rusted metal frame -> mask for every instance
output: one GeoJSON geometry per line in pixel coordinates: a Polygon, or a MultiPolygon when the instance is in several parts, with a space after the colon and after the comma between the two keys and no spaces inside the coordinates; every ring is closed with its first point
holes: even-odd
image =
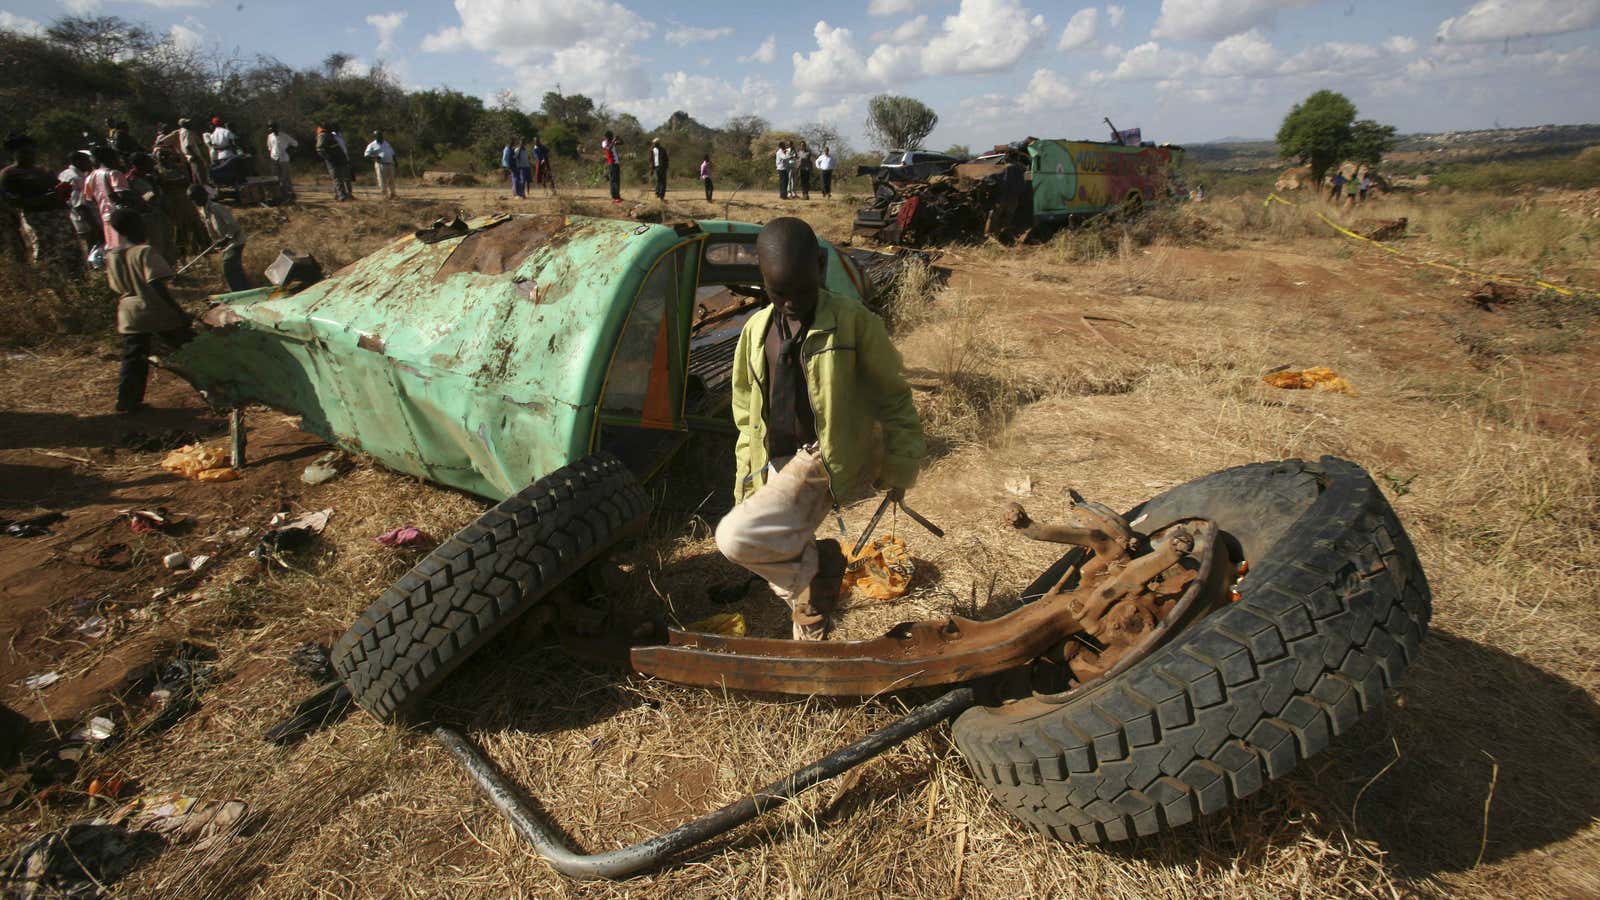
{"type": "Polygon", "coordinates": [[[1114,570],[1098,558],[1089,561],[1076,588],[1065,593],[1060,585],[1043,598],[999,619],[984,622],[953,616],[943,622],[902,623],[879,638],[862,641],[808,643],[766,638],[745,638],[667,630],[665,642],[631,647],[628,660],[634,670],[684,684],[778,693],[863,696],[889,690],[967,681],[1030,664],[1087,627],[1079,609],[1102,614],[1117,602],[1146,590],[1146,583],[1188,559],[1196,560],[1192,571],[1183,568],[1171,588],[1185,599],[1209,586],[1216,552],[1215,527],[1205,522],[1203,530],[1180,525],[1152,539],[1152,552],[1114,570]]]}

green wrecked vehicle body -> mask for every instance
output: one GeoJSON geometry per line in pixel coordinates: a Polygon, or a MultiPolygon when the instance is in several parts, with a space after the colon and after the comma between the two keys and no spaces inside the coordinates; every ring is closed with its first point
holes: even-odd
{"type": "MultiPolygon", "coordinates": [[[[578,217],[503,215],[472,220],[463,234],[430,243],[410,235],[297,292],[271,287],[225,295],[205,319],[213,327],[163,362],[226,407],[254,401],[302,416],[303,429],[397,470],[498,501],[595,450],[610,449],[643,479],[664,461],[694,427],[732,427],[707,415],[726,394],[727,374],[741,321],[761,303],[754,244],[760,226],[722,221],[664,225],[578,217]]],[[[859,266],[828,245],[827,288],[865,301],[871,288],[859,266]]]]}
{"type": "MultiPolygon", "coordinates": [[[[499,501],[416,563],[358,616],[329,652],[337,677],[266,737],[288,744],[357,705],[386,722],[424,721],[426,700],[465,662],[526,614],[555,627],[565,652],[686,685],[733,691],[864,697],[936,687],[942,692],[895,721],[725,807],[631,846],[582,854],[458,728],[435,722],[430,731],[538,855],[567,876],[625,878],[660,866],[922,731],[950,720],[952,741],[1009,815],[1063,841],[1112,842],[1180,826],[1239,801],[1323,749],[1378,706],[1419,651],[1432,607],[1426,578],[1402,526],[1374,481],[1355,464],[1331,457],[1242,465],[1177,486],[1122,513],[1092,502],[1069,502],[1061,520],[1041,523],[1013,503],[1001,519],[1015,536],[1071,546],[1016,597],[1028,600],[1003,616],[900,623],[873,640],[808,642],[700,633],[672,625],[667,607],[633,619],[609,606],[607,555],[645,524],[651,505],[641,485],[696,428],[727,429],[729,370],[743,321],[765,302],[754,250],[758,226],[718,221],[662,225],[572,217],[494,216],[417,232],[316,283],[227,295],[206,317],[212,328],[164,362],[227,407],[255,401],[303,415],[305,428],[395,469],[499,501]]],[[[829,289],[869,301],[897,260],[824,246],[829,289]]]]}

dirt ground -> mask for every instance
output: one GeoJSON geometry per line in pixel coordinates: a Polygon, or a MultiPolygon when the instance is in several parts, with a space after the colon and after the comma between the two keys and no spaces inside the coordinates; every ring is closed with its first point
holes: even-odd
{"type": "MultiPolygon", "coordinates": [[[[919,563],[914,590],[898,603],[846,610],[842,636],[871,637],[897,621],[1005,606],[1056,554],[1006,535],[997,514],[1027,480],[1025,504],[1041,520],[1060,514],[1068,487],[1119,509],[1206,472],[1247,461],[1335,454],[1363,464],[1383,486],[1416,543],[1435,595],[1433,628],[1392,704],[1289,776],[1192,827],[1110,848],[1057,844],[1027,832],[989,799],[939,728],[658,873],[620,884],[568,883],[531,854],[428,737],[382,726],[360,713],[287,749],[260,738],[316,686],[288,663],[297,646],[328,642],[423,551],[377,547],[375,535],[409,522],[442,537],[472,520],[484,502],[357,461],[335,480],[312,487],[299,476],[327,448],[273,410],[249,411],[250,465],[239,481],[206,485],[160,470],[162,444],[225,437],[226,427],[180,379],[157,372],[146,413],[112,415],[116,362],[111,342],[66,341],[0,355],[0,517],[64,513],[45,538],[0,538],[0,700],[27,718],[25,758],[48,752],[90,715],[109,715],[130,738],[88,756],[53,789],[29,784],[0,816],[6,847],[111,808],[87,792],[95,776],[125,775],[124,797],[173,793],[249,803],[248,827],[232,839],[148,854],[111,888],[125,896],[811,896],[1600,896],[1600,669],[1600,450],[1596,301],[1535,299],[1483,308],[1465,298],[1471,286],[1332,237],[1259,227],[1202,208],[1207,236],[1132,242],[1089,260],[1070,258],[1063,245],[950,247],[939,260],[949,283],[897,313],[897,332],[934,452],[909,502],[947,530],[943,541],[896,521],[919,563]],[[150,730],[152,673],[197,646],[213,659],[195,711],[150,730]],[[268,570],[247,554],[272,514],[334,510],[325,533],[268,570]],[[1266,388],[1259,376],[1281,366],[1329,365],[1351,381],[1355,395],[1266,388]],[[122,510],[163,507],[183,520],[166,532],[134,534],[122,510]],[[172,573],[161,561],[172,550],[212,558],[198,573],[172,573]],[[22,680],[49,671],[62,679],[39,690],[22,680]]],[[[916,697],[867,703],[724,696],[574,663],[531,629],[504,637],[454,677],[433,714],[462,725],[582,848],[628,844],[723,804],[890,720],[916,697]]],[[[404,200],[244,211],[249,270],[259,272],[282,247],[314,251],[330,270],[447,210],[611,211],[595,190],[518,202],[499,189],[409,188],[404,200]]],[[[629,589],[658,596],[682,622],[716,611],[706,588],[738,580],[707,538],[727,478],[726,444],[700,438],[651,488],[659,506],[629,589]]],[[[709,206],[684,189],[668,196],[669,217],[805,215],[829,238],[846,239],[852,204],[737,195],[709,206]]],[[[755,632],[775,633],[787,616],[754,594],[740,604],[755,632]]],[[[183,292],[197,304],[213,271],[202,267],[183,292]]],[[[622,213],[654,205],[634,189],[622,213]]],[[[871,506],[845,511],[853,535],[871,506]]]]}

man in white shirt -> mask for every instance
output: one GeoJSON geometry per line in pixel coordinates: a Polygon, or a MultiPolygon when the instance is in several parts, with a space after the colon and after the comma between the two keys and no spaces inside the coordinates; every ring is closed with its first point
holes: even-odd
{"type": "Polygon", "coordinates": [[[237,139],[234,134],[220,118],[213,117],[211,121],[214,130],[204,138],[211,149],[213,167],[223,164],[238,155],[237,139]]]}
{"type": "Polygon", "coordinates": [[[778,178],[779,199],[788,199],[790,184],[790,172],[792,160],[792,154],[786,141],[780,141],[775,154],[775,162],[778,178]]]}
{"type": "Polygon", "coordinates": [[[816,158],[815,165],[820,174],[821,180],[821,195],[825,198],[831,197],[831,188],[834,166],[834,161],[829,147],[824,146],[822,153],[816,158]]]}
{"type": "Polygon", "coordinates": [[[372,140],[365,149],[364,156],[374,162],[378,187],[381,194],[391,199],[396,196],[395,179],[395,152],[391,145],[384,139],[381,130],[377,130],[372,133],[372,140]]]}
{"type": "Polygon", "coordinates": [[[290,163],[290,151],[298,145],[296,139],[289,135],[280,132],[276,122],[268,122],[267,148],[272,165],[279,182],[281,191],[285,200],[292,199],[294,193],[291,176],[290,163]]]}

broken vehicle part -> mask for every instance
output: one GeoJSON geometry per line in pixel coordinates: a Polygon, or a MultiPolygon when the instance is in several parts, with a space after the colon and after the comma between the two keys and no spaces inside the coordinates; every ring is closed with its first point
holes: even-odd
{"type": "Polygon", "coordinates": [[[958,688],[918,708],[897,721],[740,800],[662,834],[630,846],[590,855],[572,851],[561,834],[521,797],[519,792],[469,740],[456,730],[446,726],[434,726],[433,735],[457,761],[490,802],[509,820],[518,834],[558,871],[570,877],[622,879],[657,868],[679,853],[726,832],[782,804],[801,793],[864,762],[971,707],[976,698],[972,688],[958,688]]]}

